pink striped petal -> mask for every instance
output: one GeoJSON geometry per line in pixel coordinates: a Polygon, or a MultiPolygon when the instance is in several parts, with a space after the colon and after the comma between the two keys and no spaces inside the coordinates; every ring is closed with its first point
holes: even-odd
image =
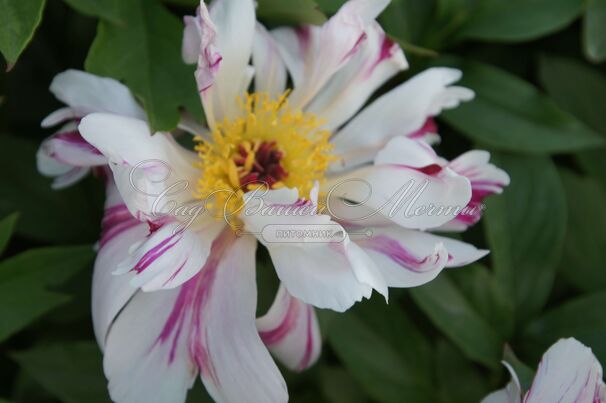
{"type": "Polygon", "coordinates": [[[282,284],[268,313],[257,319],[257,328],[262,340],[276,358],[293,371],[302,371],[313,365],[317,360],[321,351],[321,342],[320,331],[314,308],[291,296],[282,284]]]}
{"type": "Polygon", "coordinates": [[[388,5],[388,0],[350,0],[344,4],[336,14],[321,27],[307,26],[294,30],[287,28],[281,28],[273,32],[285,62],[293,77],[295,88],[290,98],[291,105],[296,108],[304,108],[331,78],[338,71],[360,50],[362,44],[366,39],[366,30],[380,13],[388,5]]]}
{"type": "Polygon", "coordinates": [[[316,213],[315,209],[308,214],[266,214],[260,207],[277,208],[286,208],[309,203],[313,206],[317,204],[317,191],[313,192],[315,196],[314,200],[302,201],[298,199],[298,190],[285,188],[278,190],[271,190],[261,197],[252,198],[253,191],[245,196],[247,203],[240,216],[245,225],[245,230],[255,235],[267,248],[274,264],[278,276],[290,294],[308,304],[321,308],[326,308],[341,312],[346,310],[356,302],[369,297],[374,289],[387,298],[387,287],[378,269],[374,264],[358,246],[350,242],[344,229],[327,215],[316,213]],[[264,229],[272,226],[285,229],[295,229],[318,228],[330,229],[331,236],[320,240],[312,238],[296,239],[285,242],[264,238],[264,229]]]}
{"type": "Polygon", "coordinates": [[[442,110],[457,107],[460,102],[472,99],[474,95],[472,90],[451,85],[460,79],[462,73],[458,70],[449,68],[431,68],[419,74],[377,99],[364,109],[334,136],[335,153],[341,157],[342,161],[330,168],[336,170],[343,170],[372,161],[378,151],[384,147],[391,138],[398,136],[405,136],[413,134],[423,127],[428,118],[438,115],[442,110]],[[374,133],[370,137],[367,133],[374,133]]]}
{"type": "Polygon", "coordinates": [[[107,186],[107,198],[98,253],[95,263],[92,286],[92,316],[94,333],[102,350],[105,346],[105,342],[108,331],[115,318],[137,290],[129,285],[129,275],[125,277],[117,277],[112,274],[119,262],[127,257],[130,246],[143,240],[148,230],[147,225],[133,218],[129,211],[120,198],[119,193],[110,179],[107,186]]]}
{"type": "Polygon", "coordinates": [[[605,401],[602,367],[590,349],[573,338],[560,340],[548,349],[543,356],[531,387],[523,399],[524,403],[560,402],[565,403],[599,403],[605,401]]]}
{"type": "Polygon", "coordinates": [[[463,154],[448,164],[448,167],[460,175],[467,177],[470,181],[472,189],[472,197],[467,207],[462,213],[458,215],[454,221],[461,225],[464,229],[478,222],[481,218],[483,211],[483,200],[490,195],[502,193],[504,187],[509,185],[510,181],[509,175],[504,171],[489,162],[490,158],[490,153],[482,150],[473,150],[463,154]]]}
{"type": "Polygon", "coordinates": [[[399,72],[408,67],[404,54],[398,45],[389,39],[378,23],[372,21],[365,31],[366,39],[360,46],[360,50],[333,76],[306,108],[306,110],[315,113],[327,121],[325,127],[329,130],[337,129],[357,112],[374,92],[389,79],[399,72]]]}

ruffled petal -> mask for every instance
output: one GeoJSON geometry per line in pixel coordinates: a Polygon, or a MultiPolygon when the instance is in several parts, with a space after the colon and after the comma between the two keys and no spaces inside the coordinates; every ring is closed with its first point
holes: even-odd
{"type": "MultiPolygon", "coordinates": [[[[472,197],[470,202],[465,210],[455,218],[454,222],[460,224],[463,230],[479,221],[483,212],[483,200],[490,195],[502,193],[504,187],[509,185],[510,181],[509,175],[504,171],[489,162],[490,158],[490,153],[482,150],[473,150],[463,154],[448,164],[448,167],[460,175],[467,177],[470,181],[472,188],[472,197]]],[[[453,223],[451,227],[457,225],[453,223]]]]}
{"type": "Polygon", "coordinates": [[[307,303],[320,308],[328,308],[337,311],[344,311],[363,298],[369,298],[374,288],[387,298],[387,287],[377,267],[358,246],[350,242],[345,230],[328,216],[315,213],[315,200],[306,202],[298,200],[298,192],[294,189],[281,189],[276,191],[270,191],[262,197],[250,193],[245,196],[246,205],[240,216],[245,225],[245,230],[256,235],[263,244],[267,247],[279,277],[291,295],[307,303]],[[297,214],[268,213],[266,209],[295,209],[303,206],[297,214]]]}
{"type": "Polygon", "coordinates": [[[602,379],[602,367],[590,349],[575,339],[569,338],[560,340],[548,349],[543,356],[531,387],[524,398],[524,403],[563,402],[594,403],[603,396],[604,386],[602,379]]]}
{"type": "Polygon", "coordinates": [[[315,113],[327,121],[326,128],[332,131],[339,127],[355,114],[378,88],[394,75],[408,67],[404,54],[398,45],[389,39],[378,23],[372,22],[366,30],[366,40],[360,45],[360,49],[343,68],[334,75],[306,108],[307,111],[315,113]]]}
{"type": "Polygon", "coordinates": [[[378,151],[393,137],[413,134],[421,128],[429,117],[438,115],[442,110],[457,107],[460,102],[472,99],[474,94],[471,90],[450,85],[460,79],[462,73],[458,70],[449,68],[431,68],[417,75],[374,101],[341,130],[336,135],[333,141],[335,148],[335,152],[341,159],[338,164],[334,164],[331,168],[336,171],[349,168],[372,161],[378,151]],[[374,134],[369,137],[368,133],[374,134]]]}
{"type": "Polygon", "coordinates": [[[114,79],[101,77],[78,70],[68,70],[55,76],[49,89],[56,97],[70,107],[61,109],[48,116],[42,123],[42,127],[48,127],[69,119],[79,118],[93,112],[109,112],[144,120],[146,116],[143,110],[138,104],[127,87],[114,79]]]}
{"type": "Polygon", "coordinates": [[[171,222],[163,225],[149,234],[147,238],[132,248],[128,257],[119,264],[114,274],[118,275],[133,272],[135,275],[130,282],[133,287],[137,288],[141,287],[145,291],[153,291],[174,288],[188,281],[202,269],[210,253],[212,243],[216,237],[226,225],[211,218],[202,221],[189,226],[181,222],[171,222]]]}
{"type": "Polygon", "coordinates": [[[188,340],[190,336],[187,328],[174,315],[174,308],[180,304],[180,288],[149,293],[138,292],[120,313],[108,334],[104,357],[104,370],[109,382],[108,387],[111,399],[118,403],[185,403],[187,392],[196,380],[197,367],[190,353],[188,340]],[[174,334],[167,334],[166,328],[178,327],[181,331],[174,334]]]}
{"type": "Polygon", "coordinates": [[[155,220],[168,213],[175,206],[184,206],[192,201],[190,186],[197,180],[199,172],[194,166],[196,155],[178,145],[169,133],[150,134],[148,125],[140,120],[111,114],[95,113],[87,116],[80,123],[79,130],[85,140],[97,148],[109,161],[119,191],[132,214],[142,220],[155,220]]]}
{"type": "Polygon", "coordinates": [[[448,252],[443,242],[437,239],[431,239],[431,235],[395,227],[373,229],[372,236],[355,241],[370,257],[380,269],[389,287],[413,287],[421,285],[434,279],[448,263],[448,252]]]}
{"type": "MultiPolygon", "coordinates": [[[[467,205],[471,198],[471,186],[469,180],[448,168],[443,168],[438,162],[425,166],[417,166],[433,160],[428,155],[410,153],[401,147],[404,143],[395,139],[377,157],[376,165],[361,168],[330,179],[325,186],[328,204],[334,209],[362,210],[369,211],[371,215],[381,215],[406,228],[417,229],[436,228],[452,220],[467,205]],[[398,150],[402,150],[402,156],[407,157],[402,164],[395,164],[398,159],[398,150]],[[346,202],[348,207],[338,207],[346,202]]],[[[348,212],[348,216],[364,217],[360,213],[348,212]]],[[[420,146],[424,143],[412,141],[420,146]]]]}
{"type": "Polygon", "coordinates": [[[388,4],[389,0],[350,0],[344,4],[336,14],[321,27],[305,26],[295,31],[285,27],[274,31],[274,36],[279,44],[280,50],[296,85],[289,101],[294,108],[304,108],[336,72],[344,66],[359,50],[361,44],[366,38],[365,30],[388,4]]]}
{"type": "Polygon", "coordinates": [[[254,262],[256,242],[253,237],[235,238],[231,230],[226,230],[213,243],[211,254],[203,269],[190,280],[178,288],[148,293],[138,292],[120,314],[110,331],[107,342],[104,363],[112,399],[117,402],[143,402],[147,403],[184,402],[186,393],[199,372],[208,391],[215,401],[229,403],[248,401],[274,403],[285,403],[288,399],[285,382],[258,334],[255,321],[256,299],[255,269],[254,262]]]}
{"type": "Polygon", "coordinates": [[[237,98],[243,96],[242,87],[244,76],[250,72],[248,63],[252,53],[253,39],[255,35],[255,13],[253,0],[216,0],[211,5],[209,15],[204,14],[205,5],[201,2],[200,13],[204,18],[201,20],[202,32],[208,27],[208,42],[204,41],[204,33],[201,45],[203,54],[207,52],[208,56],[200,57],[196,74],[198,85],[207,119],[212,130],[217,122],[222,121],[224,117],[235,117],[238,111],[237,104],[237,98]],[[211,19],[216,27],[216,38],[210,24],[211,19]]]}
{"type": "Polygon", "coordinates": [[[313,307],[291,296],[282,284],[268,313],[256,320],[257,328],[262,340],[276,358],[293,371],[301,371],[307,369],[315,363],[320,355],[322,343],[318,321],[313,307]]]}
{"type": "Polygon", "coordinates": [[[219,262],[211,261],[204,269],[196,286],[200,301],[194,305],[193,320],[192,339],[191,350],[200,369],[202,379],[208,391],[215,401],[227,403],[252,402],[283,403],[288,402],[288,394],[285,382],[258,333],[255,320],[257,297],[255,271],[255,258],[256,242],[253,237],[242,237],[237,239],[221,257],[219,262]]]}
{"type": "Polygon", "coordinates": [[[272,37],[267,31],[263,25],[257,22],[254,40],[252,58],[255,71],[255,91],[269,94],[272,99],[276,99],[285,91],[287,78],[286,68],[279,53],[277,45],[272,37]]]}
{"type": "Polygon", "coordinates": [[[94,332],[101,349],[104,349],[107,333],[114,319],[134,294],[137,290],[129,285],[128,277],[117,277],[112,274],[120,262],[128,256],[129,247],[144,238],[148,231],[148,226],[132,217],[126,206],[121,200],[113,182],[110,179],[107,189],[107,199],[104,217],[102,223],[102,233],[94,269],[92,287],[92,316],[94,332]]]}

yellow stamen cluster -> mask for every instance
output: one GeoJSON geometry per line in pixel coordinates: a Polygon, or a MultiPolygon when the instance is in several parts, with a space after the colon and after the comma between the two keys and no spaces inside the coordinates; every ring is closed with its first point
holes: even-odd
{"type": "Polygon", "coordinates": [[[271,187],[273,188],[286,187],[299,189],[299,197],[308,198],[315,181],[322,181],[326,170],[331,162],[336,159],[330,154],[332,147],[329,143],[330,132],[321,128],[323,122],[313,114],[291,109],[286,101],[287,93],[275,100],[270,99],[269,95],[264,93],[255,93],[238,100],[240,112],[237,117],[218,123],[209,142],[197,137],[196,150],[201,160],[199,164],[202,174],[197,184],[195,197],[206,201],[206,207],[216,212],[218,217],[230,216],[241,208],[243,195],[258,185],[241,185],[241,180],[249,175],[255,162],[255,155],[262,143],[273,143],[282,156],[280,164],[287,175],[271,187]],[[246,151],[242,162],[242,148],[246,151]]]}

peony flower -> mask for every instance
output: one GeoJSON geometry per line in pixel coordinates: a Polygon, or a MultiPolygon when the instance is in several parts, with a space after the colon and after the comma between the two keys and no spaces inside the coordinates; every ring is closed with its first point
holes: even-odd
{"type": "Polygon", "coordinates": [[[80,177],[91,166],[108,166],[107,201],[93,283],[93,318],[96,337],[104,353],[104,367],[112,399],[118,402],[182,402],[198,374],[212,397],[219,402],[284,402],[289,399],[285,383],[270,354],[294,371],[312,366],[320,353],[321,341],[314,307],[344,311],[376,290],[387,299],[389,287],[414,287],[432,280],[445,268],[467,265],[489,253],[462,242],[428,232],[444,230],[459,218],[462,209],[490,192],[499,193],[509,180],[506,174],[488,162],[488,153],[475,154],[449,162],[437,156],[431,147],[437,136],[432,117],[473,97],[473,91],[453,85],[462,75],[457,69],[431,68],[365,105],[383,84],[408,66],[401,49],[388,38],[375,20],[388,0],[350,0],[325,25],[267,30],[256,21],[253,0],[216,0],[208,10],[202,2],[195,16],[185,18],[183,60],[198,64],[195,76],[209,128],[197,130],[195,151],[181,146],[170,132],[152,133],[140,109],[128,91],[88,91],[98,84],[123,89],[117,82],[71,71],[65,76],[79,98],[61,97],[70,107],[55,113],[51,123],[72,119],[75,142],[55,153],[56,135],[42,145],[38,164],[48,175],[64,175],[77,167],[80,177]],[[269,312],[256,319],[255,253],[259,243],[267,249],[282,285],[269,312]],[[63,169],[49,169],[50,161],[63,169]]]}
{"type": "Polygon", "coordinates": [[[547,350],[543,356],[531,386],[524,396],[518,379],[514,371],[509,365],[505,364],[512,376],[510,383],[503,389],[492,393],[483,399],[481,403],[542,403],[550,402],[573,403],[601,403],[606,402],[606,387],[602,379],[602,367],[590,349],[575,339],[569,338],[559,340],[547,350]]]}

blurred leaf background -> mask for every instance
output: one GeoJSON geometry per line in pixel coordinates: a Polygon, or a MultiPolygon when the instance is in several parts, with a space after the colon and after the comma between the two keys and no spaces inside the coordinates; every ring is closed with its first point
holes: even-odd
{"type": "MultiPolygon", "coordinates": [[[[412,68],[384,87],[383,91],[432,64],[454,66],[464,70],[463,84],[475,90],[477,99],[443,115],[438,122],[444,140],[439,150],[449,158],[475,146],[490,150],[496,163],[510,173],[513,182],[503,195],[488,200],[486,216],[463,238],[493,251],[485,260],[467,268],[450,270],[428,285],[410,290],[392,290],[389,306],[376,297],[341,315],[320,311],[325,346],[319,364],[301,375],[284,370],[293,402],[368,403],[466,403],[479,401],[487,392],[503,386],[508,377],[499,362],[504,357],[515,366],[527,386],[543,351],[560,337],[574,336],[592,348],[600,360],[606,364],[606,157],[606,0],[393,0],[380,19],[388,34],[404,48],[412,68]]],[[[0,0],[0,51],[4,58],[0,80],[0,269],[0,402],[108,402],[100,353],[94,341],[90,319],[90,286],[94,256],[92,247],[98,236],[104,194],[97,180],[89,178],[69,190],[51,191],[49,181],[36,173],[35,154],[40,141],[52,132],[39,128],[41,119],[60,105],[47,90],[53,76],[70,67],[116,78],[127,84],[146,108],[152,125],[159,130],[175,127],[180,107],[201,118],[191,67],[182,64],[179,53],[182,30],[181,15],[194,14],[195,0],[0,0]]],[[[343,0],[258,0],[258,17],[269,26],[322,22],[339,8],[343,0]]],[[[259,255],[259,313],[268,308],[277,285],[265,256],[259,255]]],[[[211,401],[199,384],[189,395],[189,402],[211,401]]]]}

